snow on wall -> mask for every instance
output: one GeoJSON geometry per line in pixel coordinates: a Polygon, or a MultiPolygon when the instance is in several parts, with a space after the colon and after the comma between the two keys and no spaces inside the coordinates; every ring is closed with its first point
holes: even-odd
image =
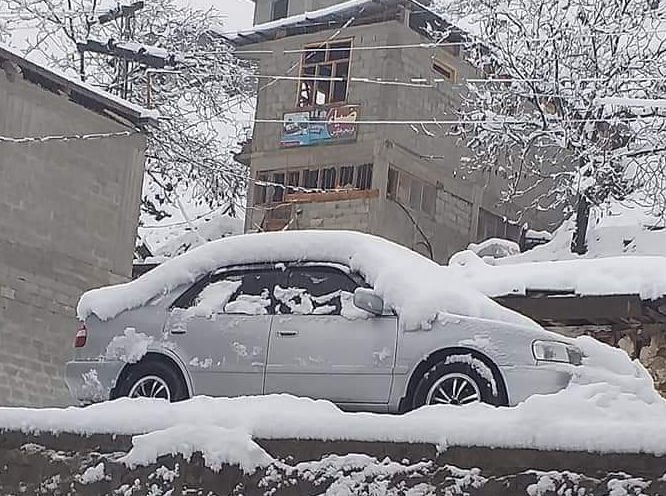
{"type": "Polygon", "coordinates": [[[398,313],[402,328],[429,327],[440,311],[504,321],[526,326],[534,326],[533,321],[495,303],[465,284],[456,273],[431,261],[408,249],[378,237],[349,231],[286,231],[237,236],[214,241],[166,262],[134,281],[119,285],[89,291],[81,298],[77,310],[80,320],[94,314],[105,321],[125,310],[139,307],[155,296],[196,280],[204,274],[226,265],[260,262],[305,261],[324,261],[345,264],[365,277],[388,306],[398,313]]]}
{"type": "Polygon", "coordinates": [[[156,462],[158,457],[169,454],[173,455],[182,454],[188,461],[195,452],[201,452],[207,466],[215,471],[219,471],[223,465],[237,465],[244,473],[252,473],[258,468],[267,466],[276,461],[252,440],[250,435],[237,429],[230,429],[208,425],[204,426],[183,424],[137,436],[132,439],[133,447],[129,453],[118,460],[131,468],[142,465],[149,465],[156,462]]]}

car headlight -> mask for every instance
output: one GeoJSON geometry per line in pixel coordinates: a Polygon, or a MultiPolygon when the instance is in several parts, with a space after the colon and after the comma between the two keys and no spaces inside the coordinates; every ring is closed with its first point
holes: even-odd
{"type": "Polygon", "coordinates": [[[532,345],[532,350],[534,357],[537,361],[543,361],[567,363],[575,365],[581,365],[583,356],[582,352],[578,347],[565,343],[554,341],[535,341],[532,345]]]}

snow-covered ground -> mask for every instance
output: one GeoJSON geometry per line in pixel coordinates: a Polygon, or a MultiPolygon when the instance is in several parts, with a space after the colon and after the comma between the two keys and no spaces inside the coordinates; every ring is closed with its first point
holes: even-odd
{"type": "Polygon", "coordinates": [[[122,399],[83,408],[49,409],[0,408],[0,428],[35,432],[106,433],[134,435],[134,449],[126,459],[132,465],[153,463],[160,454],[202,452],[210,464],[235,463],[248,470],[264,465],[271,460],[251,438],[383,441],[437,444],[441,449],[456,446],[472,446],[601,452],[642,452],[660,455],[666,454],[666,401],[655,394],[648,397],[630,392],[628,387],[599,382],[591,384],[576,383],[556,395],[534,396],[514,408],[497,408],[482,404],[462,408],[443,405],[425,407],[402,416],[343,412],[329,402],[283,395],[259,397],[221,398],[199,397],[179,403],[170,404],[160,400],[122,399]]]}

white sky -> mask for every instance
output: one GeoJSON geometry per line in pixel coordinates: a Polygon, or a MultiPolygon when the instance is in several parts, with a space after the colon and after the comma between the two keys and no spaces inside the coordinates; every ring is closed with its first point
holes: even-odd
{"type": "Polygon", "coordinates": [[[213,7],[226,16],[225,29],[231,31],[235,30],[246,29],[252,26],[254,7],[254,3],[250,0],[184,0],[192,7],[204,10],[213,7]]]}

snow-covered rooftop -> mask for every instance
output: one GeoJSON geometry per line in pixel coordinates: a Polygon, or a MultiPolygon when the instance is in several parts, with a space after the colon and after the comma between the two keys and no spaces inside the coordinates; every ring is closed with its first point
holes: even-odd
{"type": "Polygon", "coordinates": [[[59,91],[68,94],[73,102],[96,111],[102,110],[111,112],[121,116],[136,125],[147,123],[156,123],[159,116],[158,112],[154,110],[149,110],[81,81],[77,78],[57,70],[49,68],[28,59],[16,49],[0,43],[0,60],[7,60],[16,64],[21,68],[24,78],[30,80],[31,73],[47,79],[57,86],[59,91]]]}
{"type": "Polygon", "coordinates": [[[453,255],[448,263],[452,272],[488,296],[523,295],[531,291],[565,293],[576,295],[637,295],[646,300],[655,300],[666,296],[666,230],[663,226],[663,219],[653,216],[648,209],[616,203],[612,203],[602,208],[594,208],[587,233],[588,252],[583,256],[572,253],[570,247],[575,224],[572,220],[565,221],[548,242],[523,253],[497,258],[479,256],[470,249],[453,255]]]}
{"type": "Polygon", "coordinates": [[[281,30],[290,29],[307,28],[307,32],[312,32],[313,28],[326,29],[329,24],[331,28],[352,18],[358,19],[365,17],[369,18],[378,13],[403,5],[422,14],[418,16],[418,20],[409,24],[412,28],[426,35],[430,28],[434,29],[453,28],[451,23],[435,12],[416,0],[347,0],[331,6],[256,25],[251,29],[240,31],[232,35],[225,35],[226,38],[236,45],[240,46],[265,41],[272,38],[281,30]]]}
{"type": "Polygon", "coordinates": [[[111,318],[125,310],[141,306],[152,298],[185,284],[191,283],[204,275],[221,267],[262,262],[321,261],[344,264],[363,275],[385,301],[386,305],[396,311],[404,328],[412,329],[422,326],[428,327],[442,312],[509,322],[525,326],[536,326],[530,319],[501,306],[465,284],[449,270],[404,247],[375,236],[349,231],[290,231],[250,234],[230,237],[211,242],[164,263],[130,283],[92,290],[83,295],[77,309],[79,318],[84,319],[93,314],[104,320],[111,318]]]}

